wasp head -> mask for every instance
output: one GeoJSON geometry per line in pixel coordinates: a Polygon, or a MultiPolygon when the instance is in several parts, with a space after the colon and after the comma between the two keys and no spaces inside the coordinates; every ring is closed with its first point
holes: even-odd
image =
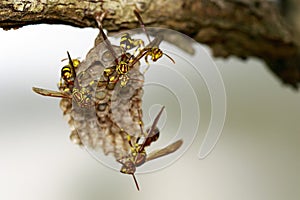
{"type": "Polygon", "coordinates": [[[120,82],[120,86],[122,87],[126,86],[129,79],[129,77],[125,74],[126,75],[121,75],[119,78],[120,82]]]}
{"type": "Polygon", "coordinates": [[[74,65],[75,69],[79,66],[80,62],[79,59],[72,59],[73,67],[74,65]]]}
{"type": "Polygon", "coordinates": [[[158,60],[158,59],[162,57],[163,53],[162,50],[156,47],[153,47],[152,50],[151,58],[154,62],[158,60]]]}
{"type": "Polygon", "coordinates": [[[136,166],[135,165],[131,160],[127,160],[126,162],[122,163],[123,164],[121,168],[120,172],[126,174],[134,174],[136,170],[136,166]]]}

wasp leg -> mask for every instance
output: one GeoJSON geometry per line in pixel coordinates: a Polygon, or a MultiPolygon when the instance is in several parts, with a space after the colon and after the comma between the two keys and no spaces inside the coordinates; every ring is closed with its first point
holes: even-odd
{"type": "Polygon", "coordinates": [[[146,69],[143,71],[143,75],[147,72],[150,67],[150,63],[148,62],[148,58],[149,54],[146,54],[145,57],[145,61],[147,65],[146,69]]]}

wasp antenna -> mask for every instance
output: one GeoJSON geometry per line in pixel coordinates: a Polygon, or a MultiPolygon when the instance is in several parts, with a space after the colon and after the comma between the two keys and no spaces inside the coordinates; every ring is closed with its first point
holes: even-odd
{"type": "Polygon", "coordinates": [[[162,53],[166,56],[175,64],[175,63],[174,59],[167,54],[166,53],[162,53]]]}
{"type": "Polygon", "coordinates": [[[133,172],[132,176],[133,178],[138,191],[140,190],[137,180],[133,172]]]}
{"type": "Polygon", "coordinates": [[[134,9],[134,13],[138,20],[141,26],[147,37],[149,41],[150,44],[151,41],[149,35],[145,28],[145,25],[139,13],[136,9],[134,9]]]}
{"type": "Polygon", "coordinates": [[[62,62],[68,59],[69,58],[65,58],[60,61],[62,62]]]}

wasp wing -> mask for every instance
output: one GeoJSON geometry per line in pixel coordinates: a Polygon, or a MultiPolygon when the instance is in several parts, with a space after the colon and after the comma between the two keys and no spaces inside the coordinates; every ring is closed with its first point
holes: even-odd
{"type": "MultiPolygon", "coordinates": [[[[160,117],[165,107],[166,106],[163,106],[160,111],[157,115],[148,133],[148,135],[152,135],[153,131],[155,130],[160,117]]],[[[147,140],[145,140],[141,146],[140,149],[141,151],[144,150],[146,143],[147,140]]]]}
{"type": "Polygon", "coordinates": [[[71,67],[72,72],[74,80],[76,78],[75,65],[74,67],[73,61],[68,51],[67,50],[68,60],[69,60],[69,64],[71,67]]]}
{"type": "Polygon", "coordinates": [[[32,87],[32,90],[38,94],[45,96],[56,97],[63,98],[67,98],[71,99],[71,96],[57,91],[54,91],[40,88],[32,87]]]}
{"type": "Polygon", "coordinates": [[[147,48],[158,47],[163,40],[164,39],[163,35],[159,34],[157,35],[156,35],[154,39],[152,39],[154,40],[150,42],[145,48],[147,48]]]}
{"type": "Polygon", "coordinates": [[[180,148],[183,143],[182,139],[177,141],[163,148],[158,150],[154,150],[153,152],[149,153],[146,159],[146,162],[152,160],[169,154],[174,152],[178,149],[180,148]]]}
{"type": "Polygon", "coordinates": [[[99,26],[100,33],[102,36],[104,40],[104,42],[106,45],[106,46],[114,58],[117,65],[118,63],[117,54],[114,49],[111,43],[104,32],[101,26],[99,26]]]}

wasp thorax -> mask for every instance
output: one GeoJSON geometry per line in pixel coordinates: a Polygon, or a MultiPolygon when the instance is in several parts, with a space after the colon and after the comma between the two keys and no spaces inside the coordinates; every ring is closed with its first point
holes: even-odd
{"type": "Polygon", "coordinates": [[[127,62],[123,61],[120,61],[120,62],[116,69],[119,74],[126,74],[129,70],[129,68],[127,62]]]}
{"type": "Polygon", "coordinates": [[[92,106],[94,102],[92,100],[92,96],[91,91],[87,88],[79,88],[81,89],[74,88],[73,91],[72,96],[75,101],[80,107],[87,107],[92,106]]]}
{"type": "MultiPolygon", "coordinates": [[[[157,127],[152,131],[153,132],[149,134],[145,140],[144,145],[145,146],[150,146],[152,142],[158,141],[156,140],[159,138],[160,132],[158,128],[157,127]]],[[[150,129],[147,129],[146,132],[149,133],[150,129]]]]}

